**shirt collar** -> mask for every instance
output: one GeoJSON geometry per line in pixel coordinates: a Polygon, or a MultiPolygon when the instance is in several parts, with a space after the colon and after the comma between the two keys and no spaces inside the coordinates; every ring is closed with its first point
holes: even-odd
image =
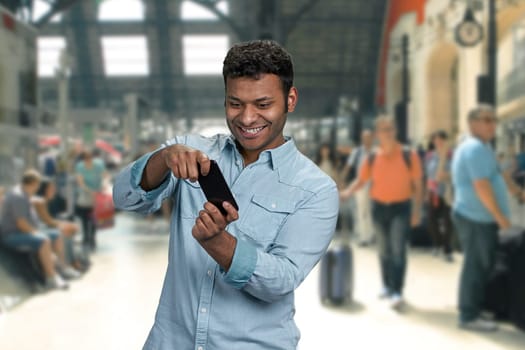
{"type": "MultiPolygon", "coordinates": [[[[259,156],[258,162],[265,162],[269,161],[272,167],[272,170],[276,170],[281,166],[289,161],[297,149],[295,143],[291,137],[285,136],[285,143],[280,146],[276,148],[263,151],[259,156]]],[[[221,149],[223,149],[228,145],[236,149],[237,147],[235,139],[231,134],[226,139],[226,141],[221,149]]]]}

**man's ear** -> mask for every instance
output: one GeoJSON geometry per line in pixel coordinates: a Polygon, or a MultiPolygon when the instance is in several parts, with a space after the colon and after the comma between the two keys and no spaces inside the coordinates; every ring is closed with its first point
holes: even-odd
{"type": "Polygon", "coordinates": [[[286,112],[292,112],[294,111],[298,101],[298,92],[296,88],[292,86],[288,94],[287,99],[288,111],[286,112]]]}

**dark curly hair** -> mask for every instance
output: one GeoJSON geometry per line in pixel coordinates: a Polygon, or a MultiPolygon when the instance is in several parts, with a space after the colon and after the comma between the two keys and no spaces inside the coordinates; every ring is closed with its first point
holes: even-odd
{"type": "Polygon", "coordinates": [[[274,41],[268,40],[257,40],[237,44],[232,47],[227,54],[223,63],[223,75],[225,87],[228,78],[250,77],[255,79],[259,79],[261,74],[276,74],[280,79],[285,99],[293,85],[293,78],[294,76],[292,59],[290,55],[284,48],[274,41]]]}

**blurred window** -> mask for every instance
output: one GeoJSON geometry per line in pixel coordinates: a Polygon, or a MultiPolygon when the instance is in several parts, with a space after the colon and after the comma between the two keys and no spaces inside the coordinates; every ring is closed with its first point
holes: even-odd
{"type": "Polygon", "coordinates": [[[514,26],[513,31],[513,39],[514,37],[513,43],[514,49],[513,47],[514,57],[513,64],[515,69],[521,67],[525,61],[525,19],[523,19],[514,26]]]}
{"type": "Polygon", "coordinates": [[[60,37],[39,37],[37,42],[38,48],[38,75],[41,77],[53,77],[55,73],[55,69],[59,67],[59,61],[60,53],[66,46],[66,42],[64,37],[60,37]]]}
{"type": "MultiPolygon", "coordinates": [[[[36,0],[33,2],[32,17],[32,21],[36,21],[42,17],[47,13],[48,13],[51,8],[51,6],[48,2],[41,0],[36,0]]],[[[60,14],[56,14],[51,18],[51,22],[57,22],[61,20],[62,19],[62,15],[60,14]]]]}
{"type": "Polygon", "coordinates": [[[187,75],[220,75],[222,72],[222,63],[227,52],[228,51],[229,41],[228,35],[184,35],[182,39],[183,43],[184,69],[184,73],[187,75]]]}
{"type": "Polygon", "coordinates": [[[106,76],[144,76],[149,74],[149,59],[146,36],[105,36],[101,38],[105,70],[106,76]]]}
{"type": "MultiPolygon", "coordinates": [[[[181,4],[181,18],[184,20],[218,20],[217,16],[207,8],[189,0],[184,0],[181,4]]],[[[229,7],[227,1],[217,1],[216,7],[219,11],[225,14],[229,14],[229,7]]]]}
{"type": "Polygon", "coordinates": [[[144,6],[143,1],[139,0],[104,0],[106,1],[100,2],[98,16],[99,20],[104,21],[140,21],[144,19],[144,6]]]}

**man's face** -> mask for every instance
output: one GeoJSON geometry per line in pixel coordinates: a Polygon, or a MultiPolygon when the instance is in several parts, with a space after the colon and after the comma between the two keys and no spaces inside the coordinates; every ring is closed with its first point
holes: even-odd
{"type": "Polygon", "coordinates": [[[486,111],[487,112],[481,112],[478,117],[471,121],[471,127],[473,134],[481,138],[486,142],[490,141],[495,138],[496,133],[497,123],[497,119],[494,113],[486,111]]]}
{"type": "MultiPolygon", "coordinates": [[[[284,142],[283,131],[286,121],[287,114],[285,104],[285,98],[279,76],[272,74],[262,74],[257,80],[249,77],[228,78],[226,82],[226,94],[225,109],[228,127],[242,148],[248,152],[260,152],[280,146],[284,142]]],[[[289,112],[293,112],[297,101],[297,91],[293,86],[287,96],[289,112]]]]}
{"type": "Polygon", "coordinates": [[[36,181],[36,182],[26,185],[26,187],[27,195],[32,196],[36,194],[37,193],[40,186],[40,181],[36,181]]]}
{"type": "Polygon", "coordinates": [[[443,148],[446,144],[446,140],[438,136],[435,136],[432,141],[434,145],[437,149],[439,149],[443,148]]]}
{"type": "Polygon", "coordinates": [[[388,121],[385,121],[381,122],[377,125],[375,130],[377,139],[378,139],[380,145],[396,142],[396,134],[397,132],[395,127],[392,122],[388,121]]]}
{"type": "Polygon", "coordinates": [[[363,146],[368,147],[372,146],[373,142],[373,136],[372,132],[367,130],[368,131],[364,131],[361,136],[361,142],[363,146]]]}

